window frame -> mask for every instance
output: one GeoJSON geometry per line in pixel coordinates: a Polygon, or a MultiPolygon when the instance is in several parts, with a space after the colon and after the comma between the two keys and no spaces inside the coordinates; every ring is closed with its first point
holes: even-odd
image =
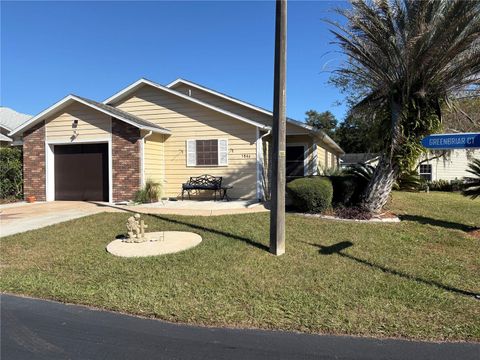
{"type": "Polygon", "coordinates": [[[433,179],[433,168],[432,164],[420,164],[418,169],[418,173],[421,178],[427,181],[432,181],[433,179]],[[429,168],[429,172],[422,171],[422,167],[427,167],[429,168]]]}
{"type": "Polygon", "coordinates": [[[221,138],[191,138],[186,140],[186,167],[196,167],[203,168],[214,167],[212,168],[221,167],[225,167],[229,166],[229,155],[228,138],[223,137],[221,138]],[[198,165],[197,146],[197,141],[217,141],[217,164],[213,165],[198,165]],[[195,164],[189,164],[189,142],[194,142],[195,146],[195,164]],[[226,159],[225,163],[221,163],[221,157],[222,153],[220,150],[220,141],[225,141],[226,147],[225,151],[226,159]]]}

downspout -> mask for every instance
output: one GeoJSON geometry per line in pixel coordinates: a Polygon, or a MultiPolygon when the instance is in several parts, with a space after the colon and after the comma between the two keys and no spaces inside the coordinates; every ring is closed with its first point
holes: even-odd
{"type": "Polygon", "coordinates": [[[142,188],[145,184],[145,142],[146,138],[152,135],[153,131],[148,131],[145,135],[141,137],[140,146],[140,173],[140,185],[142,188]]]}
{"type": "Polygon", "coordinates": [[[257,160],[257,171],[261,178],[259,179],[261,184],[260,183],[259,193],[257,197],[262,201],[266,199],[265,193],[266,187],[266,183],[268,176],[268,175],[265,171],[264,157],[263,140],[266,137],[271,134],[271,129],[270,129],[264,134],[258,138],[259,143],[261,147],[261,150],[260,154],[261,158],[257,160]]]}

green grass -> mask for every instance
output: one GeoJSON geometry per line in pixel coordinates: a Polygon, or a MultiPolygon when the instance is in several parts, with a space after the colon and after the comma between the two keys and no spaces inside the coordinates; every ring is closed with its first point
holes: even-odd
{"type": "Polygon", "coordinates": [[[274,257],[265,250],[268,243],[268,217],[267,213],[216,217],[151,216],[146,218],[150,231],[167,230],[195,231],[205,239],[198,247],[182,253],[154,258],[126,259],[114,257],[105,251],[106,244],[124,231],[126,213],[104,213],[1,239],[1,271],[0,287],[2,291],[89,305],[180,322],[220,326],[269,328],[318,333],[331,333],[441,340],[480,340],[480,302],[469,293],[480,293],[480,240],[467,235],[465,231],[480,225],[480,201],[473,201],[455,194],[433,192],[428,194],[394,193],[390,208],[405,218],[401,224],[360,224],[328,221],[292,215],[287,216],[287,247],[285,256],[274,257]]]}

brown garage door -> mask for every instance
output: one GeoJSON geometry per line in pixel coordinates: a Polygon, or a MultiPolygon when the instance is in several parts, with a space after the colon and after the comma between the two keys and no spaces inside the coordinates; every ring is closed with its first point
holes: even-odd
{"type": "Polygon", "coordinates": [[[61,200],[102,201],[108,201],[108,148],[107,144],[77,144],[73,145],[55,145],[54,149],[55,159],[55,200],[61,200]]]}

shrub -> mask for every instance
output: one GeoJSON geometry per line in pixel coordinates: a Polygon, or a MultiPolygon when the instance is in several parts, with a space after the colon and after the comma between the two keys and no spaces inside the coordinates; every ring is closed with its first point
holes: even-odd
{"type": "Polygon", "coordinates": [[[317,172],[322,176],[328,176],[326,177],[333,176],[339,176],[343,175],[345,171],[342,168],[338,167],[327,167],[320,165],[317,168],[317,172]]]}
{"type": "Polygon", "coordinates": [[[475,199],[480,196],[480,159],[473,159],[471,163],[468,164],[469,169],[467,171],[475,176],[472,177],[466,177],[465,180],[466,182],[464,190],[462,192],[463,195],[472,198],[470,199],[475,199]]]}
{"type": "Polygon", "coordinates": [[[363,180],[368,184],[373,176],[373,174],[375,170],[375,166],[363,163],[359,163],[351,166],[347,169],[347,173],[359,179],[363,180]]]}
{"type": "Polygon", "coordinates": [[[331,181],[326,177],[316,177],[302,178],[294,180],[287,184],[287,190],[292,199],[294,205],[299,211],[310,213],[318,213],[322,212],[331,206],[333,194],[333,189],[331,181]]]}
{"type": "Polygon", "coordinates": [[[404,171],[399,175],[393,188],[395,190],[415,192],[425,189],[426,185],[426,181],[422,178],[420,176],[417,172],[413,170],[414,171],[404,171]]]}
{"type": "Polygon", "coordinates": [[[161,184],[151,179],[148,179],[145,184],[144,187],[136,192],[134,201],[140,203],[150,203],[155,202],[159,200],[161,189],[161,184]]]}
{"type": "Polygon", "coordinates": [[[343,206],[347,206],[354,205],[359,203],[368,183],[366,179],[352,175],[344,175],[342,176],[329,176],[333,187],[333,198],[332,203],[334,207],[343,206]]]}
{"type": "Polygon", "coordinates": [[[428,186],[430,191],[434,191],[453,192],[461,191],[464,189],[465,185],[464,181],[460,180],[453,180],[451,181],[439,179],[440,180],[434,180],[427,183],[428,186]]]}
{"type": "Polygon", "coordinates": [[[22,153],[20,149],[12,147],[0,147],[0,196],[2,199],[13,198],[21,198],[23,194],[23,176],[22,153]]]}

